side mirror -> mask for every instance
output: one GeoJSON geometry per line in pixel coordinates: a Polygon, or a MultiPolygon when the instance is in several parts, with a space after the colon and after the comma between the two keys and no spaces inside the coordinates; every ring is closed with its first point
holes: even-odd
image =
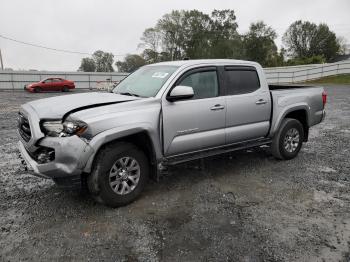
{"type": "Polygon", "coordinates": [[[172,102],[183,99],[188,99],[193,97],[194,96],[194,92],[192,87],[188,86],[175,86],[167,97],[167,100],[171,102],[172,102]]]}

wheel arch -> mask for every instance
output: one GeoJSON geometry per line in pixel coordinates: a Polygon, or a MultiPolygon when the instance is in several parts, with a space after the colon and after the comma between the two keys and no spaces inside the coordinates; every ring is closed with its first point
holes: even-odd
{"type": "Polygon", "coordinates": [[[309,129],[308,118],[307,111],[304,109],[299,109],[290,112],[286,114],[284,118],[290,118],[298,120],[302,125],[303,126],[304,136],[304,142],[306,142],[308,141],[309,129]]]}
{"type": "Polygon", "coordinates": [[[92,144],[92,146],[94,149],[94,153],[90,156],[84,169],[84,173],[90,173],[94,164],[97,154],[104,148],[109,145],[120,142],[127,142],[133,144],[145,153],[150,165],[150,171],[151,169],[150,176],[152,178],[157,179],[157,155],[156,148],[150,134],[147,130],[136,130],[130,131],[130,129],[128,133],[120,136],[106,136],[102,139],[92,144]]]}
{"type": "Polygon", "coordinates": [[[295,105],[285,109],[276,120],[274,128],[271,131],[270,135],[274,135],[280,127],[283,120],[283,119],[288,118],[296,119],[296,120],[300,121],[303,127],[304,133],[304,142],[308,142],[309,128],[309,109],[307,105],[302,104],[295,106],[295,105]]]}

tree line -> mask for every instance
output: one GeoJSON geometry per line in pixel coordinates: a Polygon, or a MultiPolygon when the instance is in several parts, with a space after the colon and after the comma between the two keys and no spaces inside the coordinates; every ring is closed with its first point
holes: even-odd
{"type": "MultiPolygon", "coordinates": [[[[175,10],[159,19],[154,27],[145,29],[141,38],[141,42],[138,47],[143,51],[139,54],[127,54],[122,62],[118,60],[115,64],[119,72],[131,72],[144,65],[164,61],[188,59],[200,59],[221,58],[249,60],[258,62],[265,67],[329,62],[344,51],[344,40],[331,31],[325,23],[317,24],[311,22],[298,20],[291,24],[282,37],[283,46],[279,51],[275,42],[277,35],[275,30],[262,21],[252,22],[247,33],[241,34],[237,31],[238,27],[234,10],[215,10],[210,14],[206,14],[197,10],[175,10]]],[[[89,58],[83,58],[79,70],[93,72],[113,72],[113,54],[98,50],[89,58]]]]}

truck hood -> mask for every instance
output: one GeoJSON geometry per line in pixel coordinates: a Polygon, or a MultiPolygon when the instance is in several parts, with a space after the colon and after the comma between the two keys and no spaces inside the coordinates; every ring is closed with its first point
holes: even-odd
{"type": "Polygon", "coordinates": [[[60,96],[42,99],[37,100],[27,103],[27,104],[35,110],[37,114],[40,119],[61,119],[66,115],[70,113],[85,109],[106,105],[119,103],[141,99],[136,97],[122,95],[111,93],[102,93],[94,92],[92,93],[84,93],[60,96]]]}

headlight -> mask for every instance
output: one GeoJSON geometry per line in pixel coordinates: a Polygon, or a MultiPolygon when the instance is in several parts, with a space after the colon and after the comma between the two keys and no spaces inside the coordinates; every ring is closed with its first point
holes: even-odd
{"type": "Polygon", "coordinates": [[[47,135],[52,136],[60,136],[62,137],[67,136],[78,135],[78,136],[85,132],[87,128],[87,124],[85,122],[77,120],[73,120],[71,121],[66,121],[63,123],[60,121],[47,121],[42,123],[43,130],[47,135]]]}
{"type": "Polygon", "coordinates": [[[45,132],[46,133],[51,134],[49,133],[53,133],[57,134],[57,137],[63,130],[63,125],[61,121],[45,121],[47,122],[43,122],[42,126],[45,132]]]}
{"type": "Polygon", "coordinates": [[[76,120],[77,121],[67,121],[63,123],[64,130],[62,131],[68,135],[78,135],[78,136],[85,132],[86,128],[87,130],[87,125],[85,122],[76,120]]]}

